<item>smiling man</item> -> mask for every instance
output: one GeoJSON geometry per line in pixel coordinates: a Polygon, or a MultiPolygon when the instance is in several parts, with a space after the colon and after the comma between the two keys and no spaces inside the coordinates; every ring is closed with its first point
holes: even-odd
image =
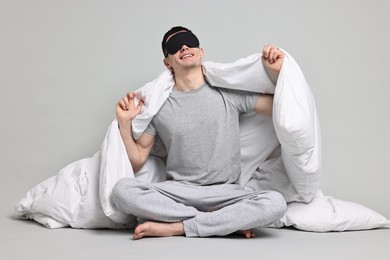
{"type": "MultiPolygon", "coordinates": [[[[201,64],[204,54],[198,39],[189,29],[182,27],[174,27],[164,35],[162,43],[165,66],[172,71],[175,82],[172,92],[152,121],[143,135],[137,141],[132,138],[131,121],[141,112],[142,102],[134,107],[134,93],[129,93],[117,103],[116,112],[121,135],[130,161],[135,172],[141,168],[147,159],[158,134],[167,151],[166,166],[168,181],[157,183],[143,183],[134,178],[125,178],[117,182],[113,190],[113,199],[118,209],[135,216],[143,222],[134,231],[134,239],[150,236],[168,236],[183,235],[190,237],[222,236],[238,232],[249,238],[255,236],[251,229],[266,225],[278,219],[285,213],[286,203],[282,195],[274,191],[250,191],[242,189],[237,183],[240,173],[240,151],[239,118],[240,114],[254,112],[271,116],[273,96],[224,89],[211,86],[205,79],[201,64]]],[[[268,45],[263,48],[263,62],[268,72],[277,77],[285,54],[274,46],[268,45]]]]}

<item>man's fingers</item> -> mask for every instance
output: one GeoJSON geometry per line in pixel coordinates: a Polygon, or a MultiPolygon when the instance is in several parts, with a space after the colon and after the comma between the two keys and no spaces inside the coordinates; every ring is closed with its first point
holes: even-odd
{"type": "Polygon", "coordinates": [[[127,96],[129,99],[133,99],[134,97],[134,93],[133,92],[129,92],[128,91],[127,96]]]}
{"type": "Polygon", "coordinates": [[[268,57],[268,61],[271,65],[273,62],[273,53],[274,53],[273,49],[270,49],[268,55],[267,59],[268,57]]]}
{"type": "Polygon", "coordinates": [[[136,107],[138,113],[140,113],[144,102],[142,101],[144,100],[140,100],[138,103],[137,109],[136,107]]]}
{"type": "Polygon", "coordinates": [[[278,58],[279,54],[279,50],[277,48],[273,48],[275,49],[272,49],[271,54],[272,59],[272,63],[276,62],[278,58]]]}
{"type": "Polygon", "coordinates": [[[272,45],[268,44],[266,44],[263,48],[262,53],[264,58],[268,58],[269,57],[269,53],[271,49],[272,45]]]}
{"type": "Polygon", "coordinates": [[[134,98],[135,96],[133,92],[129,92],[127,95],[128,101],[128,109],[135,107],[134,102],[134,98]]]}
{"type": "Polygon", "coordinates": [[[123,100],[122,98],[118,103],[118,106],[120,106],[122,110],[126,110],[126,105],[124,101],[123,100]]]}
{"type": "Polygon", "coordinates": [[[142,101],[141,99],[138,103],[137,109],[138,108],[142,108],[142,106],[144,103],[143,99],[142,101]]]}
{"type": "Polygon", "coordinates": [[[127,106],[125,100],[125,98],[122,98],[122,99],[118,101],[117,105],[123,110],[127,110],[127,106]]]}
{"type": "Polygon", "coordinates": [[[280,49],[275,46],[271,44],[267,44],[263,47],[262,51],[263,59],[268,60],[269,63],[271,64],[275,62],[281,57],[283,58],[283,53],[280,49]]]}
{"type": "Polygon", "coordinates": [[[128,110],[130,107],[129,100],[127,96],[124,96],[121,101],[123,102],[124,106],[124,110],[128,110]]]}
{"type": "Polygon", "coordinates": [[[263,58],[265,59],[271,64],[275,63],[280,57],[283,57],[283,53],[281,50],[274,46],[270,44],[266,44],[268,45],[265,45],[262,52],[263,52],[263,58]]]}
{"type": "Polygon", "coordinates": [[[138,103],[137,108],[135,105],[135,99],[134,101],[135,96],[133,92],[130,92],[125,96],[119,101],[118,100],[118,105],[124,110],[126,110],[135,109],[135,110],[140,112],[143,104],[144,103],[141,99],[138,103]]]}
{"type": "Polygon", "coordinates": [[[283,59],[284,58],[284,54],[281,50],[277,49],[274,54],[273,56],[274,60],[274,62],[276,62],[280,59],[283,59]]]}

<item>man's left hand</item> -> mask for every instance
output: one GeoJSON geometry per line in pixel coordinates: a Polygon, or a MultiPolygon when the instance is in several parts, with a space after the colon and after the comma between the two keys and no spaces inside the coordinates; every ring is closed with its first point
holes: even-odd
{"type": "Polygon", "coordinates": [[[270,44],[266,44],[268,45],[265,45],[262,51],[263,57],[262,55],[262,60],[265,67],[267,71],[271,76],[273,81],[276,82],[285,56],[284,52],[275,46],[274,46],[270,44]]]}

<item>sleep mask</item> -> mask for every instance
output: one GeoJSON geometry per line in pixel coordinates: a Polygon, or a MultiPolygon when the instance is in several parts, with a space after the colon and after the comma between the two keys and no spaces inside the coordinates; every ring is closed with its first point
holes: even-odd
{"type": "Polygon", "coordinates": [[[166,48],[164,53],[166,58],[170,53],[172,55],[176,53],[180,50],[183,45],[185,45],[191,48],[198,47],[199,47],[200,44],[198,38],[190,31],[186,31],[184,32],[180,32],[172,36],[166,43],[166,48]]]}

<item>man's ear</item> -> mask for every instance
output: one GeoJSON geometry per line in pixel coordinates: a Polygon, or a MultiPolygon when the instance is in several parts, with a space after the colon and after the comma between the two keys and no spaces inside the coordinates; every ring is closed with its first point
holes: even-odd
{"type": "Polygon", "coordinates": [[[169,69],[172,70],[172,66],[169,64],[168,58],[164,58],[163,61],[164,65],[169,69]]]}
{"type": "Polygon", "coordinates": [[[200,50],[201,57],[203,60],[204,54],[204,49],[203,48],[199,48],[200,50]]]}

